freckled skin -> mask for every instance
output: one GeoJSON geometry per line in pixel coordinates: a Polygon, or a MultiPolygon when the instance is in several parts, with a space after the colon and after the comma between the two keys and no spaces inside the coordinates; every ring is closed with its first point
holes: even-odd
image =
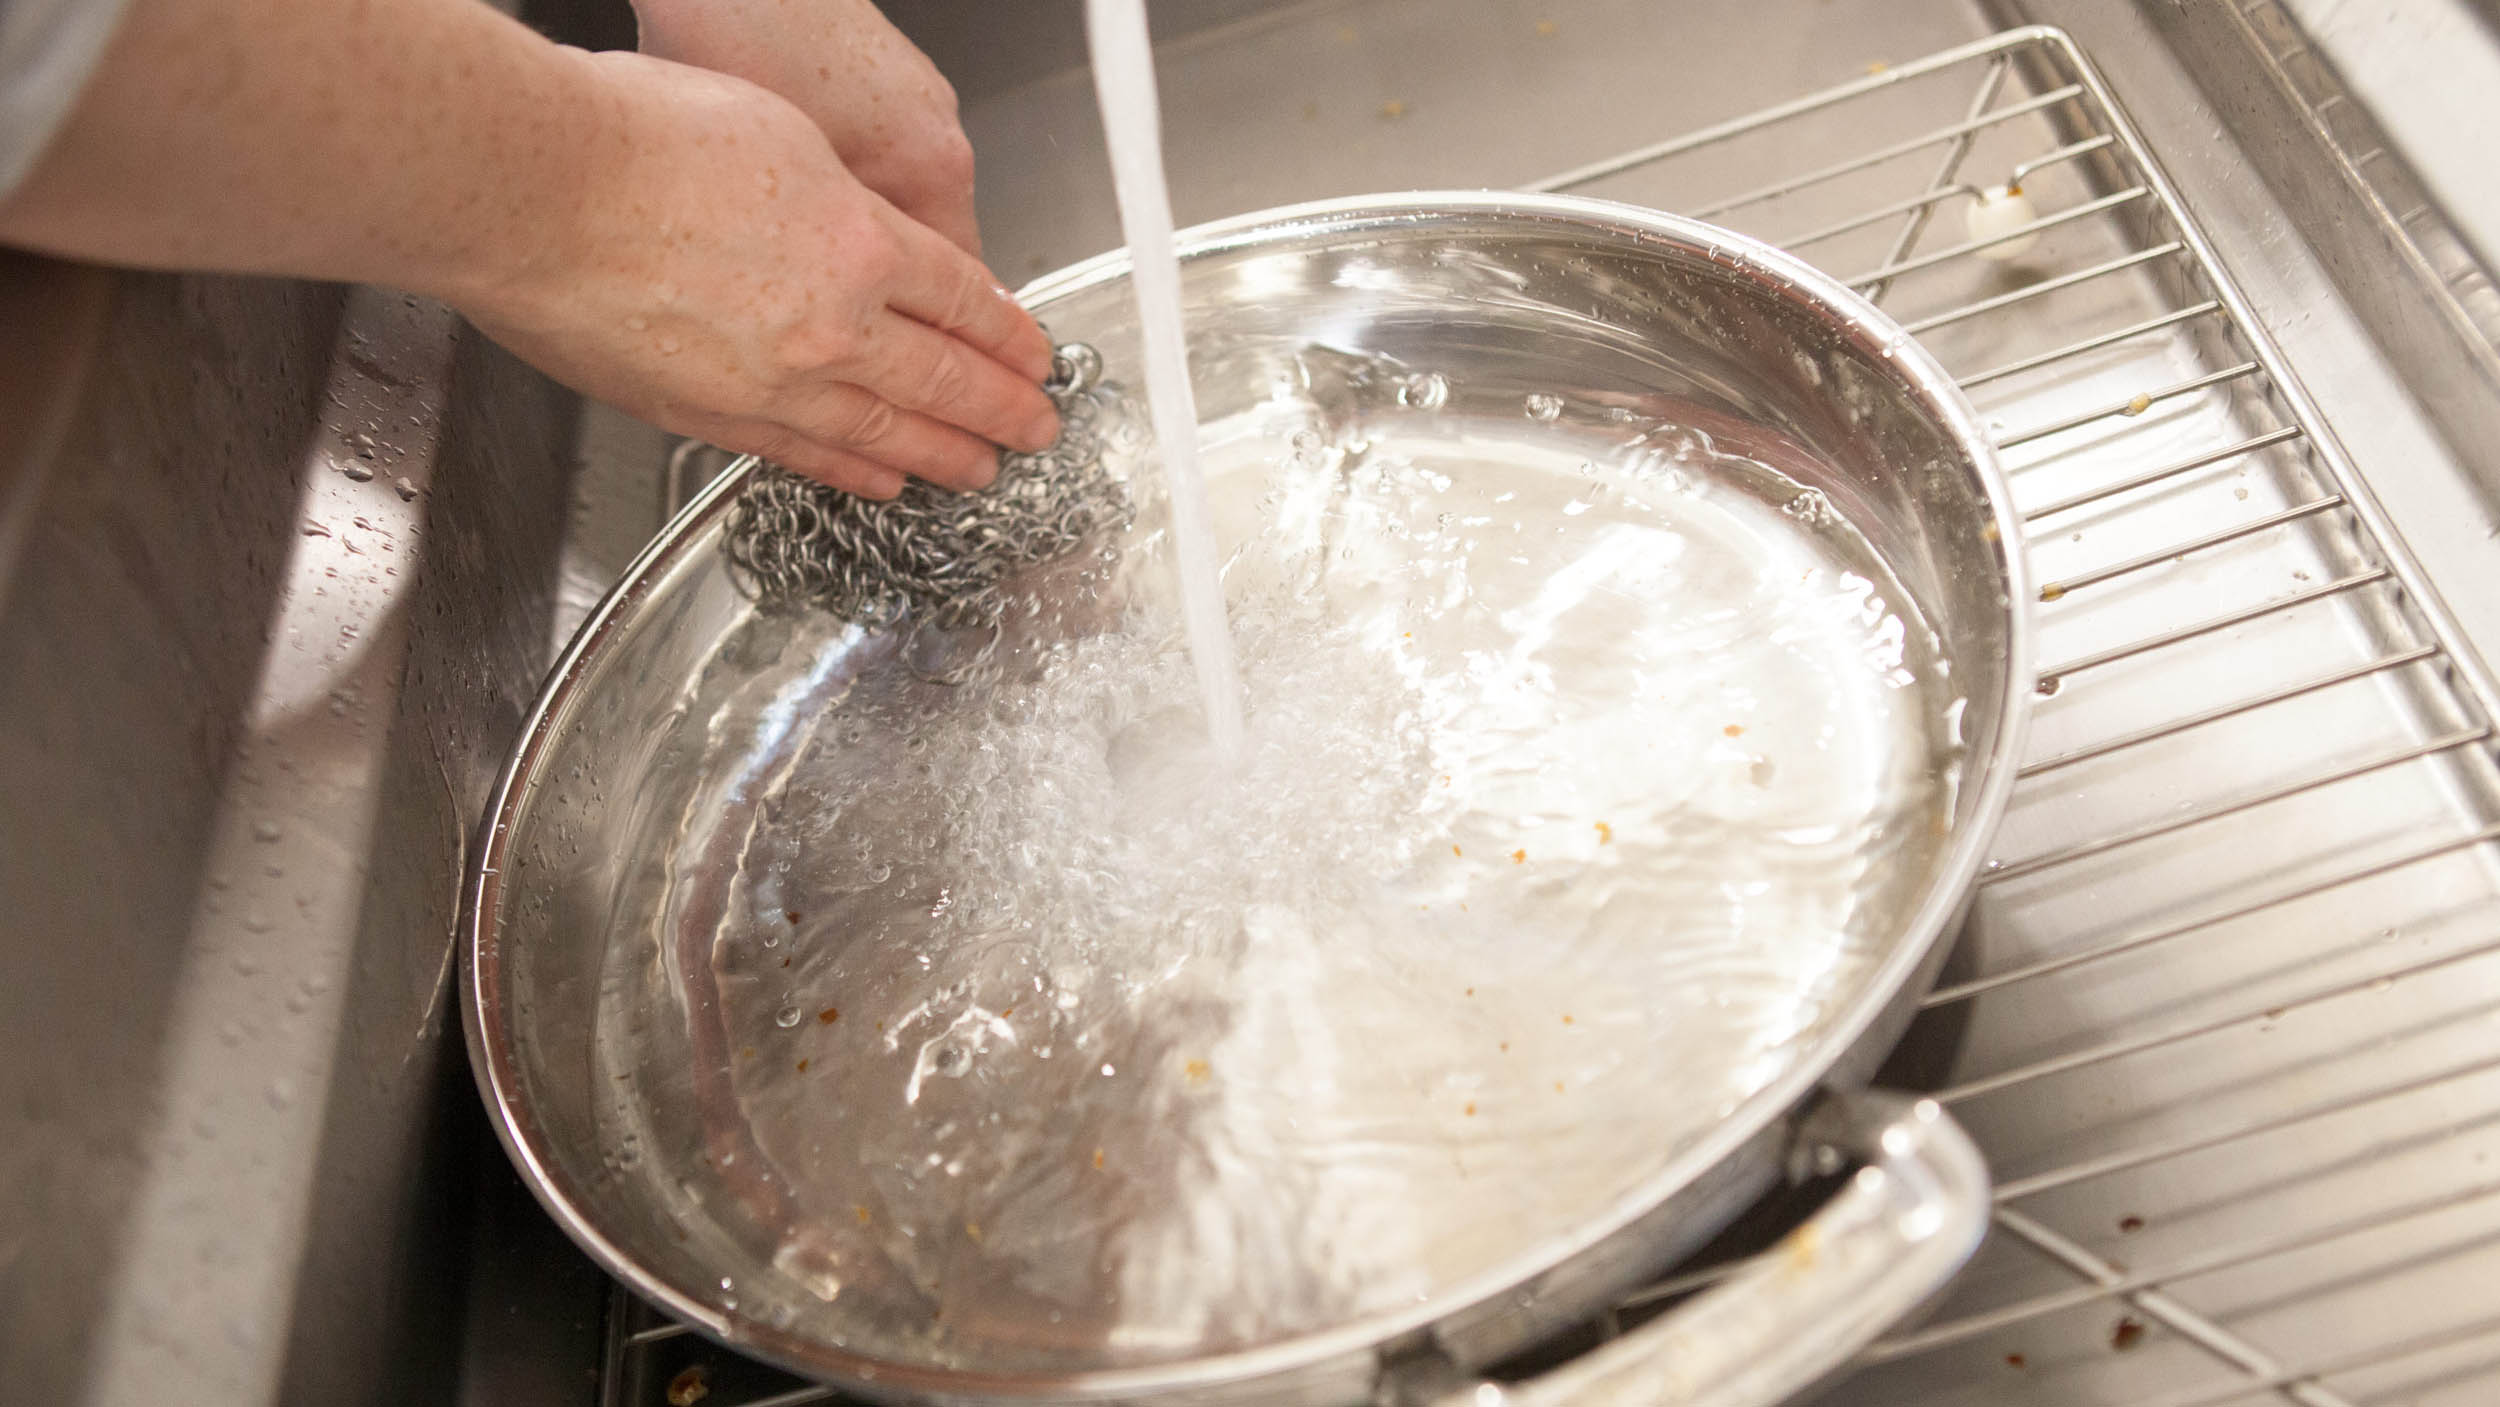
{"type": "Polygon", "coordinates": [[[997,444],[1038,449],[1057,429],[1041,380],[1048,342],[974,257],[970,161],[944,80],[870,9],[849,0],[645,0],[643,20],[653,48],[690,61],[565,49],[474,0],[133,0],[101,65],[32,173],[0,202],[0,242],[103,262],[374,282],[443,298],[517,353],[576,388],[666,428],[765,455],[844,488],[888,497],[909,473],[961,488],[988,482],[997,444]]]}
{"type": "Polygon", "coordinates": [[[973,200],[973,153],[958,121],[956,93],[936,69],[868,0],[635,0],[643,52],[744,78],[787,98],[817,124],[853,175],[908,215],[975,256],[981,251],[973,200]]]}

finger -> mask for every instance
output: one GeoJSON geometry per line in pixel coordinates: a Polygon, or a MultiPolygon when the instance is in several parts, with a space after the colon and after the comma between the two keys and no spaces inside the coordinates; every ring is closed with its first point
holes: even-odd
{"type": "Polygon", "coordinates": [[[756,418],[722,421],[708,428],[703,438],[725,449],[753,454],[793,472],[865,498],[884,500],[897,496],[905,484],[903,472],[852,450],[816,442],[791,426],[756,418]]]}
{"type": "MultiPolygon", "coordinates": [[[[982,257],[982,244],[978,222],[971,201],[949,201],[944,203],[943,207],[930,210],[920,218],[935,232],[977,261],[982,257]]],[[[1046,361],[1040,369],[1045,376],[1048,369],[1046,361]]]]}
{"type": "Polygon", "coordinates": [[[974,202],[969,183],[941,185],[928,182],[928,188],[884,190],[871,181],[871,188],[886,196],[904,216],[923,225],[977,261],[981,258],[982,246],[974,202]]]}
{"type": "Polygon", "coordinates": [[[985,488],[997,475],[997,450],[990,442],[932,417],[901,408],[860,386],[829,381],[784,398],[772,409],[773,416],[819,444],[846,449],[887,466],[958,490],[985,488]]]}
{"type": "Polygon", "coordinates": [[[914,319],[890,312],[871,321],[854,374],[859,384],[899,408],[950,424],[1010,448],[1032,451],[1046,448],[1057,438],[1057,409],[1035,381],[1026,379],[962,341],[914,319]]]}
{"type": "Polygon", "coordinates": [[[1027,380],[1038,383],[1050,374],[1051,343],[1036,321],[1001,287],[988,269],[936,230],[904,216],[891,221],[903,246],[900,273],[888,301],[898,312],[958,338],[991,356],[1027,380]]]}

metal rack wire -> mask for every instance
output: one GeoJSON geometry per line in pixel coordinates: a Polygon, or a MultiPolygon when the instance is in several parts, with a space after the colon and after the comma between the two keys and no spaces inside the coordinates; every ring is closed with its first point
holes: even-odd
{"type": "MultiPolygon", "coordinates": [[[[2500,776],[2492,755],[2500,697],[2099,75],[2063,34],[2019,29],[1541,182],[1686,211],[1796,249],[1882,302],[1954,369],[2004,450],[2042,588],[2043,685],[2034,745],[1955,968],[1928,999],[1912,1044],[1952,1053],[1939,1095],[1974,1130],[1997,1169],[1995,1237],[1930,1323],[1879,1342],[1833,1399],[1852,1403],[2467,1404],[2500,1398],[2500,776]],[[2015,187],[2038,213],[2012,229],[1963,229],[1962,211],[1993,187],[2015,187]]],[[[705,1402],[791,1407],[834,1397],[700,1345],[619,1291],[604,1402],[668,1402],[699,1375],[705,1402]]],[[[1726,1265],[1687,1271],[1631,1298],[1597,1333],[1710,1282],[1726,1265]]]]}

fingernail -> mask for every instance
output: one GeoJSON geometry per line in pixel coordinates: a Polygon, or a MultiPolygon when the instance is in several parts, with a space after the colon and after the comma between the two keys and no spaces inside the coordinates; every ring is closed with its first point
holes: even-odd
{"type": "Polygon", "coordinates": [[[1036,451],[1049,448],[1059,436],[1060,422],[1056,408],[1046,408],[1042,413],[1029,422],[1023,435],[1017,443],[1017,447],[1036,451]]]}
{"type": "Polygon", "coordinates": [[[887,472],[873,475],[863,484],[860,491],[866,497],[879,500],[890,500],[898,496],[904,487],[904,479],[899,473],[887,472]]]}
{"type": "Polygon", "coordinates": [[[972,490],[986,489],[994,483],[1000,471],[1000,458],[994,451],[976,460],[964,477],[968,488],[972,490]]]}

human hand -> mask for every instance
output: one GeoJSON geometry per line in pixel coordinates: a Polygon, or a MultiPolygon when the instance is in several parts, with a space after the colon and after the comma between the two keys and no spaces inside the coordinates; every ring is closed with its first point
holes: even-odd
{"type": "Polygon", "coordinates": [[[1056,438],[1056,413],[1040,386],[1051,357],[1047,337],[973,257],[865,186],[837,158],[825,135],[795,106],[745,81],[632,53],[580,55],[594,71],[595,114],[564,219],[540,248],[502,251],[450,296],[488,334],[559,379],[659,426],[763,457],[863,496],[892,497],[909,473],[955,489],[985,486],[996,472],[993,443],[1031,451],[1056,438]]]}
{"type": "Polygon", "coordinates": [[[635,0],[643,52],[747,79],[789,100],[817,124],[851,173],[906,214],[978,257],[981,245],[974,210],[973,150],[958,120],[956,93],[934,66],[867,0],[635,0]]]}

